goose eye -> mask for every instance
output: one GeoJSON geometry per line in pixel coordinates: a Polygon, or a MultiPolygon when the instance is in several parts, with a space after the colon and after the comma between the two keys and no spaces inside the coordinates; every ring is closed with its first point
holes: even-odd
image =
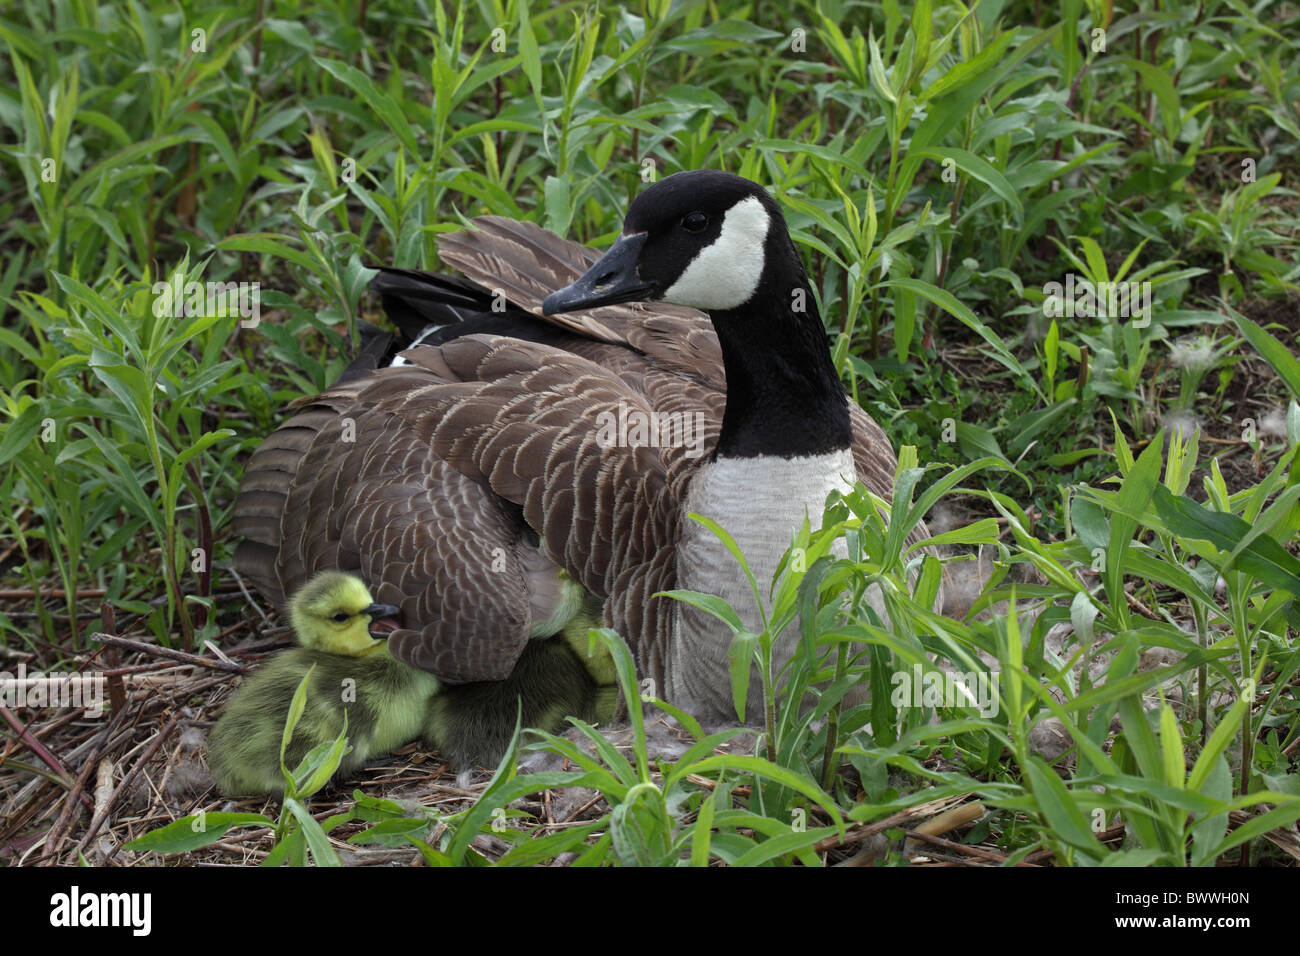
{"type": "Polygon", "coordinates": [[[342,623],[348,620],[352,616],[344,612],[340,611],[332,615],[332,620],[339,623],[342,623]]]}
{"type": "Polygon", "coordinates": [[[692,233],[701,233],[708,225],[709,221],[707,216],[700,212],[692,212],[684,217],[681,223],[683,229],[692,233]]]}

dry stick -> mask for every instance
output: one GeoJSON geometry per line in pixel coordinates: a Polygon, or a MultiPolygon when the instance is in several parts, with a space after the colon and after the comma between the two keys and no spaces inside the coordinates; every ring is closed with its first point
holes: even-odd
{"type": "Polygon", "coordinates": [[[96,813],[86,834],[77,846],[78,852],[84,851],[95,837],[111,810],[119,794],[131,784],[140,771],[153,757],[177,725],[182,716],[179,711],[172,715],[168,722],[156,736],[144,753],[118,785],[100,812],[96,813]]]}
{"type": "Polygon", "coordinates": [[[29,732],[40,741],[69,723],[80,718],[80,708],[72,708],[62,716],[49,720],[40,727],[36,729],[29,728],[29,732]]]}
{"type": "MultiPolygon", "coordinates": [[[[115,713],[123,709],[126,704],[126,694],[123,682],[119,674],[111,674],[108,678],[108,684],[110,700],[115,713]]],[[[111,604],[104,602],[101,606],[101,625],[104,633],[112,634],[116,631],[114,610],[111,604]]],[[[120,665],[120,649],[114,645],[109,645],[105,650],[106,660],[111,670],[117,670],[120,665]]]]}
{"type": "Polygon", "coordinates": [[[873,824],[865,825],[846,834],[842,840],[839,836],[826,837],[814,844],[813,851],[820,854],[838,847],[846,847],[905,822],[915,819],[917,815],[915,808],[901,811],[873,824]]]}
{"type": "MultiPolygon", "coordinates": [[[[0,715],[15,731],[20,740],[38,757],[60,777],[64,786],[69,786],[74,778],[54,755],[36,739],[8,708],[0,703],[0,715]]],[[[93,812],[93,806],[90,801],[85,795],[81,793],[81,798],[87,807],[93,812]]]]}
{"type": "MultiPolygon", "coordinates": [[[[35,620],[41,615],[34,611],[15,611],[4,612],[12,619],[21,620],[35,620]]],[[[51,620],[61,623],[71,622],[72,618],[65,614],[60,613],[46,612],[51,620]]],[[[98,612],[81,612],[76,615],[76,620],[89,620],[99,617],[98,612]]]]}
{"type": "Polygon", "coordinates": [[[31,798],[18,805],[5,817],[0,817],[0,822],[4,825],[0,832],[0,844],[6,844],[11,849],[20,849],[25,853],[27,849],[44,837],[38,833],[26,833],[19,835],[26,825],[39,811],[44,804],[43,799],[49,790],[57,786],[42,776],[41,783],[31,798]]]}
{"type": "MultiPolygon", "coordinates": [[[[964,845],[933,834],[924,832],[915,829],[907,833],[907,841],[917,840],[963,854],[972,856],[995,863],[1002,864],[1006,863],[1006,856],[975,846],[964,845]]],[[[1021,861],[1015,865],[1021,867],[1032,867],[1037,865],[1021,861]]]]}
{"type": "MultiPolygon", "coordinates": [[[[906,832],[901,849],[905,855],[919,853],[921,849],[914,845],[914,840],[930,840],[979,819],[985,812],[984,804],[976,801],[955,805],[922,821],[906,832]]],[[[943,840],[945,846],[971,852],[975,855],[986,854],[988,858],[998,862],[1004,862],[1006,858],[992,852],[943,840]]],[[[856,857],[835,865],[866,865],[867,859],[876,857],[870,846],[859,851],[856,857]]],[[[924,809],[924,805],[903,812],[916,816],[918,811],[924,809]]]]}
{"type": "Polygon", "coordinates": [[[113,784],[113,760],[106,755],[98,761],[97,778],[95,789],[95,803],[97,812],[107,812],[108,803],[111,799],[114,791],[113,784]]]}
{"type": "Polygon", "coordinates": [[[1130,593],[1125,590],[1125,597],[1129,605],[1141,615],[1153,620],[1161,621],[1164,620],[1148,608],[1138,599],[1130,593]]]}
{"type": "Polygon", "coordinates": [[[117,676],[128,676],[143,673],[147,673],[170,669],[177,667],[177,663],[166,660],[160,660],[143,664],[123,666],[96,672],[96,676],[102,676],[106,678],[111,678],[117,676]]]}
{"type": "Polygon", "coordinates": [[[71,824],[75,801],[84,795],[84,788],[90,774],[106,751],[116,725],[119,721],[121,711],[115,711],[114,716],[101,732],[102,739],[96,748],[88,755],[72,788],[65,799],[63,808],[48,834],[43,859],[53,860],[65,839],[68,829],[71,824]]]}
{"type": "Polygon", "coordinates": [[[241,665],[212,660],[190,653],[176,650],[103,633],[94,633],[89,636],[91,641],[120,647],[155,656],[163,657],[180,662],[233,673],[245,673],[248,669],[241,665]]]}
{"type": "Polygon", "coordinates": [[[924,821],[910,831],[911,835],[921,834],[939,836],[959,827],[973,822],[983,816],[985,809],[983,804],[977,801],[956,806],[924,821]]]}
{"type": "Polygon", "coordinates": [[[270,627],[272,623],[267,615],[249,593],[240,575],[232,568],[228,572],[235,580],[239,590],[242,594],[247,602],[261,618],[266,626],[270,627]]]}
{"type": "Polygon", "coordinates": [[[597,794],[581,806],[577,808],[566,816],[563,821],[557,821],[557,825],[568,824],[566,823],[575,822],[580,815],[593,807],[603,798],[603,794],[597,794]]]}
{"type": "MultiPolygon", "coordinates": [[[[1121,823],[1095,834],[1097,841],[1101,843],[1105,843],[1124,837],[1126,830],[1126,825],[1121,823]]],[[[1055,852],[1049,848],[1045,848],[1033,852],[1027,855],[1022,862],[1029,864],[1035,864],[1044,860],[1049,860],[1055,858],[1055,852]]]]}

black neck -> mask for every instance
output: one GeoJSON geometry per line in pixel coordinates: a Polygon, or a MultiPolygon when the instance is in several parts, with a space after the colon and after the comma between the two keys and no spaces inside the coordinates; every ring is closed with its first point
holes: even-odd
{"type": "Polygon", "coordinates": [[[718,456],[737,458],[771,455],[789,458],[825,454],[849,447],[853,439],[846,394],[834,369],[823,324],[804,271],[786,231],[774,228],[766,243],[766,261],[759,287],[748,303],[736,309],[709,311],[721,345],[727,380],[727,403],[717,449],[718,456]]]}

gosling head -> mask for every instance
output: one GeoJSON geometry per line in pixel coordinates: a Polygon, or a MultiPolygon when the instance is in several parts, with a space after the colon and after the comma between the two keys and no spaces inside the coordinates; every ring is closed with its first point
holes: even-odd
{"type": "Polygon", "coordinates": [[[382,627],[385,619],[396,619],[400,612],[396,606],[376,604],[364,583],[355,575],[334,571],[326,571],[318,574],[295,593],[289,604],[290,621],[300,644],[304,647],[340,655],[359,657],[374,653],[386,645],[386,636],[374,637],[371,633],[372,624],[382,627]]]}

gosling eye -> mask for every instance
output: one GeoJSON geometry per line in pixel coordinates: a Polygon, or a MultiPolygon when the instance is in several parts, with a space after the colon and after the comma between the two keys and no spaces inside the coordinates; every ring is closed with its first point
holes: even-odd
{"type": "Polygon", "coordinates": [[[681,224],[682,228],[688,232],[695,233],[703,232],[707,227],[709,223],[708,217],[704,213],[696,211],[688,214],[682,219],[681,224]]]}
{"type": "Polygon", "coordinates": [[[351,615],[343,611],[339,611],[332,615],[332,620],[338,623],[343,623],[350,619],[351,615]]]}

